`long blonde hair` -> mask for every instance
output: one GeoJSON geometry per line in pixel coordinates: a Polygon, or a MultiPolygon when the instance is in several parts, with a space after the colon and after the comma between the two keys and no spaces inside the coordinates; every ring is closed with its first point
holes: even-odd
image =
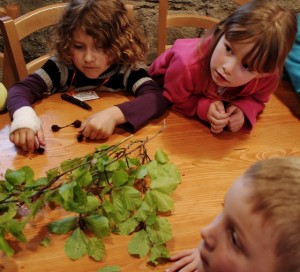
{"type": "Polygon", "coordinates": [[[244,175],[246,181],[251,187],[251,196],[249,200],[252,205],[252,211],[261,213],[266,221],[274,226],[277,241],[275,251],[275,255],[278,259],[277,272],[293,272],[300,271],[300,157],[283,157],[281,158],[276,158],[260,161],[256,163],[246,171],[244,175]]]}
{"type": "MultiPolygon", "coordinates": [[[[206,76],[209,76],[210,70],[210,60],[216,46],[223,35],[230,43],[241,42],[254,42],[253,49],[243,58],[251,70],[261,73],[270,73],[282,70],[286,57],[293,45],[297,29],[297,20],[295,12],[286,9],[274,0],[252,0],[242,6],[225,19],[219,22],[206,36],[212,40],[208,49],[206,49],[207,55],[205,67],[206,67],[206,76]]],[[[199,53],[201,54],[202,49],[200,43],[199,48],[199,53]]]]}
{"type": "Polygon", "coordinates": [[[124,3],[120,0],[70,0],[58,23],[53,47],[59,59],[66,64],[72,64],[72,58],[70,52],[70,48],[72,40],[72,34],[77,27],[81,28],[89,35],[95,39],[96,44],[104,50],[112,64],[124,64],[133,66],[138,62],[144,62],[148,47],[144,37],[138,30],[139,28],[134,19],[130,17],[124,3]]]}

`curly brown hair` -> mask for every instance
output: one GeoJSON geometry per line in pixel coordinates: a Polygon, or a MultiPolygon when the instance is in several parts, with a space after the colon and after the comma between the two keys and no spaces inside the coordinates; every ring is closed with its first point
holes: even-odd
{"type": "Polygon", "coordinates": [[[79,27],[94,39],[98,47],[101,47],[108,57],[111,64],[124,64],[133,66],[137,63],[145,62],[148,45],[143,36],[138,30],[137,22],[129,14],[124,3],[120,0],[70,0],[67,5],[58,23],[52,44],[52,49],[60,60],[67,65],[72,63],[72,58],[70,52],[72,37],[74,30],[79,27]]]}

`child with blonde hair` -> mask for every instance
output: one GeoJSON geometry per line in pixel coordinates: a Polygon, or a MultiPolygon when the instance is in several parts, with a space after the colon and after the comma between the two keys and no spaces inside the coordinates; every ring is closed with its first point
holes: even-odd
{"type": "Polygon", "coordinates": [[[264,160],[255,163],[240,177],[236,180],[226,194],[223,211],[207,226],[201,230],[202,240],[197,248],[185,251],[173,256],[170,260],[174,262],[172,266],[164,271],[169,272],[179,271],[184,272],[198,271],[202,272],[206,271],[215,272],[293,272],[300,271],[300,158],[294,157],[283,157],[264,160]]]}
{"type": "MultiPolygon", "coordinates": [[[[144,38],[139,31],[138,25],[129,14],[123,2],[119,0],[70,0],[56,27],[56,38],[54,42],[54,55],[47,61],[43,67],[28,77],[12,86],[9,91],[7,105],[12,118],[10,134],[10,140],[17,146],[26,151],[32,152],[40,146],[46,146],[42,127],[40,121],[31,105],[36,101],[52,93],[59,92],[94,90],[104,90],[113,92],[123,90],[135,96],[133,100],[114,106],[93,114],[83,123],[79,129],[83,136],[91,140],[106,139],[112,134],[116,126],[122,124],[131,132],[135,132],[150,120],[163,114],[169,105],[162,95],[161,88],[152,80],[148,74],[145,60],[147,45],[144,38]]],[[[66,104],[66,111],[70,104],[66,104]]]]}
{"type": "Polygon", "coordinates": [[[213,133],[219,133],[226,129],[233,132],[238,131],[242,128],[250,130],[254,125],[258,116],[263,110],[271,95],[276,89],[278,85],[285,59],[293,44],[297,28],[296,17],[295,13],[286,9],[274,0],[252,0],[242,6],[227,18],[219,22],[204,38],[184,39],[177,40],[171,48],[159,56],[152,64],[149,69],[150,74],[164,90],[163,94],[169,101],[173,110],[191,117],[196,117],[209,123],[213,133]]]}

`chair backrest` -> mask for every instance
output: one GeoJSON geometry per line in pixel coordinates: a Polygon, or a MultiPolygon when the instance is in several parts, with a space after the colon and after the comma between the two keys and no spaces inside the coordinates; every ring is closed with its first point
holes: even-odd
{"type": "Polygon", "coordinates": [[[4,8],[0,8],[0,17],[2,17],[6,15],[6,9],[4,8]]]}
{"type": "MultiPolygon", "coordinates": [[[[0,17],[9,16],[15,19],[19,16],[20,11],[20,7],[18,4],[14,3],[10,3],[4,8],[1,7],[0,10],[0,17]]],[[[0,52],[0,82],[3,82],[3,72],[4,60],[4,56],[3,52],[0,52]]],[[[1,30],[0,32],[1,34],[1,30]]]]}
{"type": "Polygon", "coordinates": [[[4,44],[4,57],[3,80],[4,85],[8,88],[15,82],[25,78],[30,73],[42,66],[49,56],[47,55],[42,56],[26,64],[23,53],[21,44],[21,40],[33,33],[42,29],[53,25],[57,23],[58,19],[66,5],[64,2],[43,7],[27,13],[19,17],[14,20],[8,16],[0,18],[0,30],[1,28],[4,44]]]}
{"type": "MultiPolygon", "coordinates": [[[[3,80],[3,68],[4,56],[3,52],[0,52],[0,82],[4,81],[3,80]]],[[[4,8],[0,8],[0,17],[6,16],[6,9],[4,8]]]]}
{"type": "MultiPolygon", "coordinates": [[[[170,14],[168,11],[168,0],[159,0],[159,9],[158,30],[158,47],[157,51],[158,55],[164,52],[167,48],[171,47],[167,43],[168,28],[177,27],[194,27],[204,29],[210,29],[221,20],[209,16],[186,13],[182,13],[170,14]]],[[[236,3],[242,5],[250,0],[232,0],[236,3]]]]}
{"type": "MultiPolygon", "coordinates": [[[[11,88],[12,84],[20,80],[24,79],[27,75],[32,73],[42,66],[47,61],[50,56],[47,54],[39,57],[26,64],[23,53],[21,44],[21,40],[33,33],[42,29],[55,25],[58,21],[67,3],[59,3],[46,6],[29,12],[21,16],[14,20],[10,17],[6,16],[0,18],[0,29],[2,32],[4,44],[4,51],[3,83],[7,88],[11,88]]],[[[133,16],[133,5],[129,4],[125,6],[128,10],[130,16],[133,16]]]]}

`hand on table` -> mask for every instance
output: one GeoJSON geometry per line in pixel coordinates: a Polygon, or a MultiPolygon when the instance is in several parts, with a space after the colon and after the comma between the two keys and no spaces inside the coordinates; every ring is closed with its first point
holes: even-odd
{"type": "Polygon", "coordinates": [[[195,248],[191,250],[186,250],[179,253],[171,257],[169,260],[174,262],[171,267],[167,268],[164,272],[177,272],[175,271],[184,272],[197,272],[201,262],[200,256],[198,248],[195,248]]]}
{"type": "Polygon", "coordinates": [[[16,146],[20,147],[23,151],[32,152],[36,151],[40,146],[44,146],[46,145],[44,137],[44,135],[42,127],[41,127],[36,134],[33,130],[28,128],[24,128],[18,129],[11,133],[9,137],[11,142],[13,142],[16,146]]]}
{"type": "Polygon", "coordinates": [[[90,116],[87,120],[83,122],[79,130],[80,133],[85,137],[91,140],[97,140],[106,139],[112,135],[116,125],[121,124],[126,122],[125,118],[121,110],[118,107],[114,106],[101,111],[96,113],[90,116]]]}
{"type": "Polygon", "coordinates": [[[225,111],[224,105],[222,101],[214,101],[210,106],[207,115],[208,121],[210,122],[211,126],[211,131],[216,134],[218,134],[222,132],[223,130],[227,125],[230,119],[229,120],[229,116],[230,114],[226,112],[225,111]]]}
{"type": "Polygon", "coordinates": [[[226,114],[227,112],[230,116],[229,123],[228,121],[227,127],[229,131],[234,132],[239,131],[243,126],[245,121],[245,117],[244,114],[241,109],[234,105],[230,104],[226,109],[226,114]]]}

